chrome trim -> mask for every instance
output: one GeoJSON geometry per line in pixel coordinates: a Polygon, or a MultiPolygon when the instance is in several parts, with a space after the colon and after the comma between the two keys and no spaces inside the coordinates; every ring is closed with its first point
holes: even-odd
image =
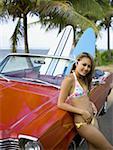
{"type": "Polygon", "coordinates": [[[9,140],[18,141],[18,139],[8,138],[6,139],[0,139],[0,142],[4,141],[2,142],[9,140]]]}
{"type": "Polygon", "coordinates": [[[51,58],[60,59],[69,60],[73,62],[75,62],[75,59],[71,57],[59,56],[55,55],[57,56],[51,55],[46,55],[38,54],[24,53],[9,53],[5,58],[9,56],[29,56],[33,57],[31,56],[36,57],[40,57],[51,58]]]}
{"type": "Polygon", "coordinates": [[[22,138],[34,141],[38,141],[38,138],[27,135],[20,134],[18,137],[19,139],[22,138]]]}
{"type": "Polygon", "coordinates": [[[4,140],[0,139],[0,149],[4,150],[8,149],[6,150],[19,150],[20,149],[19,144],[19,140],[18,139],[8,138],[6,139],[2,139],[4,140]]]}
{"type": "Polygon", "coordinates": [[[38,138],[33,136],[21,134],[18,135],[20,149],[26,148],[25,147],[25,145],[30,142],[30,143],[35,144],[41,149],[39,150],[43,150],[43,147],[38,138]]]}

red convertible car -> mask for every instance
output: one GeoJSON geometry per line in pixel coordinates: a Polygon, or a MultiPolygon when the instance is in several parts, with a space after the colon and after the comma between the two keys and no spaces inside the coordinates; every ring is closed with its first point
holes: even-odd
{"type": "MultiPolygon", "coordinates": [[[[0,149],[4,149],[15,150],[19,149],[28,150],[34,149],[35,150],[61,150],[76,149],[77,144],[78,140],[78,134],[75,127],[73,123],[73,115],[70,113],[62,110],[57,107],[57,101],[59,94],[60,87],[62,80],[66,74],[66,70],[70,63],[74,62],[74,60],[70,58],[64,58],[52,56],[37,55],[25,54],[9,54],[0,64],[0,149]],[[54,73],[47,71],[51,61],[62,60],[64,65],[58,70],[62,71],[54,73]]],[[[90,97],[97,107],[99,113],[104,110],[103,107],[107,99],[107,97],[110,91],[110,84],[112,80],[112,74],[108,74],[105,79],[104,76],[104,82],[99,83],[99,80],[94,77],[95,82],[92,86],[90,97]]],[[[102,76],[100,71],[100,75],[97,70],[97,75],[102,76]]]]}

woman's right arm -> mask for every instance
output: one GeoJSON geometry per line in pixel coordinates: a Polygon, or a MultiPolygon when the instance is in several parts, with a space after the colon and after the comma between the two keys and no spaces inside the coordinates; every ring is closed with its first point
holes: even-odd
{"type": "Polygon", "coordinates": [[[61,88],[58,100],[58,104],[57,104],[59,108],[60,108],[67,111],[74,113],[76,113],[81,115],[85,112],[83,110],[75,107],[65,102],[68,97],[68,95],[69,95],[72,88],[73,82],[74,82],[72,78],[69,76],[67,77],[63,80],[63,81],[61,85],[61,88]]]}

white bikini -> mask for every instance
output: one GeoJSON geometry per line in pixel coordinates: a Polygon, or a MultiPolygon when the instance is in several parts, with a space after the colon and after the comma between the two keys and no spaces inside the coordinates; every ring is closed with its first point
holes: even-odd
{"type": "Polygon", "coordinates": [[[73,72],[73,74],[75,81],[75,85],[74,92],[67,98],[75,97],[86,96],[87,95],[89,91],[88,90],[84,90],[83,87],[82,87],[77,79],[75,72],[73,72]]]}

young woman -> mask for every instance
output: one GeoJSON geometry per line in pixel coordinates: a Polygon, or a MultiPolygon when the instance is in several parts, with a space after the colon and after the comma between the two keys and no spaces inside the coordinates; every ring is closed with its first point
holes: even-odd
{"type": "Polygon", "coordinates": [[[107,140],[104,136],[98,129],[95,125],[94,122],[94,117],[97,112],[97,110],[95,106],[90,100],[88,96],[90,90],[92,78],[92,76],[94,69],[94,62],[92,57],[87,53],[81,53],[77,58],[76,65],[73,66],[72,73],[64,79],[62,83],[61,88],[60,94],[58,100],[58,107],[64,110],[74,113],[74,122],[77,130],[80,135],[84,138],[85,138],[88,144],[89,150],[113,150],[113,147],[107,140]]]}

